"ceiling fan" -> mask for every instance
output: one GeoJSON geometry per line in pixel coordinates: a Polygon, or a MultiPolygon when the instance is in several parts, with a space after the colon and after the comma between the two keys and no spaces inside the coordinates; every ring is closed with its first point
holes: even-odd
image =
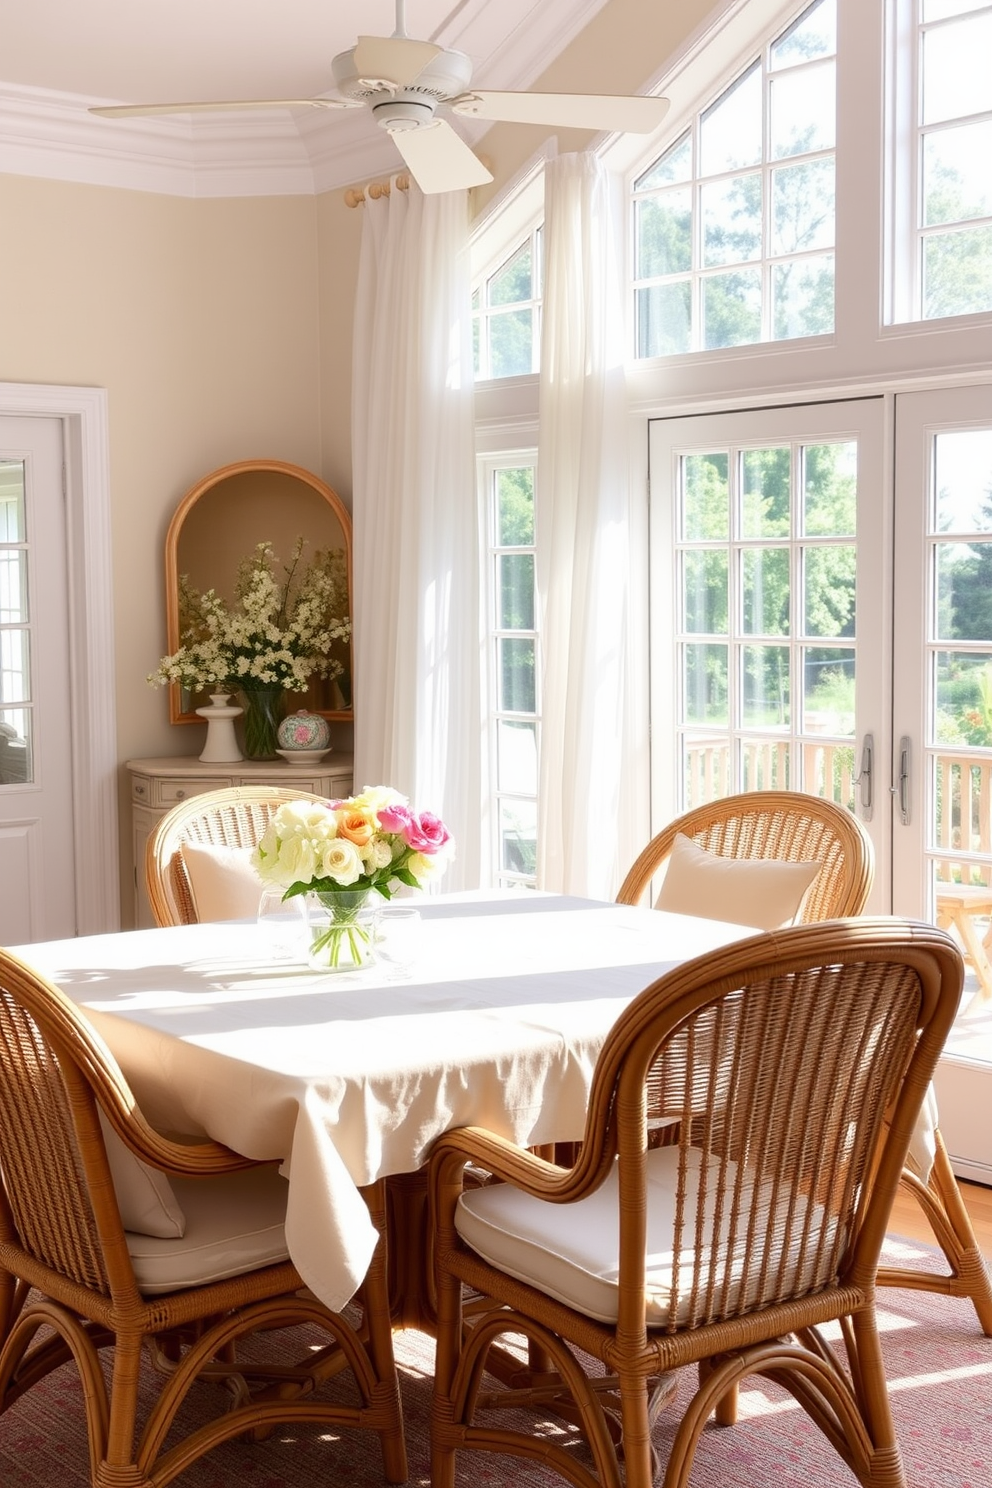
{"type": "Polygon", "coordinates": [[[669,108],[669,100],[660,97],[487,91],[471,89],[472,64],[467,55],[407,36],[405,25],[405,0],[396,0],[396,28],[391,37],[360,36],[354,47],[334,57],[331,66],[337,95],[298,99],[120,105],[90,108],[90,112],[107,118],[270,108],[338,109],[368,106],[376,122],[391,136],[411,175],[426,194],[478,186],[494,177],[439,112],[440,108],[479,119],[648,134],[660,123],[669,108]]]}

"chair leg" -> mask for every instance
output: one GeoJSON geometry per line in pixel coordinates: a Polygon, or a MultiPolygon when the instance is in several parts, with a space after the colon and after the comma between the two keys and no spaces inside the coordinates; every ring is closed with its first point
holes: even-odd
{"type": "Polygon", "coordinates": [[[909,1268],[883,1267],[878,1272],[878,1284],[930,1291],[940,1294],[967,1297],[973,1302],[983,1334],[992,1337],[992,1284],[988,1265],[980,1249],[939,1129],[935,1133],[936,1153],[927,1185],[906,1169],[901,1180],[903,1188],[912,1193],[923,1210],[950,1268],[950,1275],[931,1273],[909,1268]]]}

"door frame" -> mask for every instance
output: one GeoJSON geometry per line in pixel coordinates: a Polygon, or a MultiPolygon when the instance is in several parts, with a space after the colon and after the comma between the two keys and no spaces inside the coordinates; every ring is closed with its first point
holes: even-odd
{"type": "Polygon", "coordinates": [[[120,924],[116,699],[113,618],[113,578],[111,558],[108,397],[105,388],[0,382],[0,415],[53,417],[62,420],[64,437],[67,563],[71,687],[69,701],[71,727],[76,933],[82,935],[117,930],[120,924]]]}

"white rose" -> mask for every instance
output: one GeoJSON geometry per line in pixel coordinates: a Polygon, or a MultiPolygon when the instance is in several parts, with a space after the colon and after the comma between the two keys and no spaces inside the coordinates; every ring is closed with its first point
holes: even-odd
{"type": "Polygon", "coordinates": [[[343,838],[336,838],[328,842],[321,856],[318,877],[331,877],[344,888],[352,884],[362,875],[364,865],[360,856],[353,843],[343,838]]]}
{"type": "Polygon", "coordinates": [[[389,866],[393,856],[393,850],[390,842],[380,837],[372,840],[366,852],[366,860],[369,866],[370,870],[374,871],[389,866]]]}
{"type": "Polygon", "coordinates": [[[288,885],[297,882],[309,883],[315,875],[317,857],[312,843],[308,838],[296,835],[283,839],[279,845],[277,864],[277,873],[273,875],[275,881],[288,885]]]}

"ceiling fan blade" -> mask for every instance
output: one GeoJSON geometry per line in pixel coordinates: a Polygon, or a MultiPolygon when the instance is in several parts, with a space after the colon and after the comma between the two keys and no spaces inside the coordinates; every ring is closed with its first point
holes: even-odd
{"type": "Polygon", "coordinates": [[[443,49],[437,45],[404,37],[380,37],[360,36],[354,49],[353,58],[355,68],[360,78],[380,81],[402,87],[410,84],[443,49]]]}
{"type": "Polygon", "coordinates": [[[534,92],[499,92],[474,90],[450,101],[449,106],[458,114],[503,122],[516,122],[621,132],[648,133],[658,126],[668,111],[671,101],[662,97],[579,94],[557,94],[534,92]]]}
{"type": "Polygon", "coordinates": [[[307,99],[253,100],[214,102],[192,102],[138,105],[123,105],[92,107],[87,112],[104,117],[113,118],[211,112],[303,108],[324,108],[329,109],[361,107],[360,103],[350,100],[315,97],[307,99]]]}
{"type": "Polygon", "coordinates": [[[473,187],[493,180],[492,175],[462,139],[445,121],[436,119],[429,125],[413,130],[391,132],[391,138],[414,178],[425,195],[473,187]]]}

